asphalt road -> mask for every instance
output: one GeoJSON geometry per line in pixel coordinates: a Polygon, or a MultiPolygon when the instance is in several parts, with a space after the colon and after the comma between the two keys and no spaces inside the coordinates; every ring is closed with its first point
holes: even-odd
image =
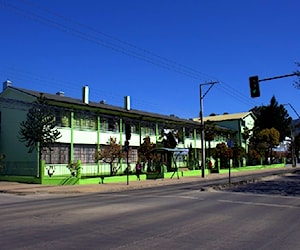
{"type": "Polygon", "coordinates": [[[197,183],[186,183],[179,185],[162,186],[157,188],[127,190],[119,192],[72,195],[54,194],[56,195],[45,194],[21,196],[10,194],[0,194],[0,210],[1,218],[0,237],[1,249],[152,249],[261,249],[300,249],[300,221],[300,195],[290,195],[283,192],[279,193],[267,192],[273,188],[263,188],[266,192],[261,192],[261,186],[269,185],[273,186],[275,182],[292,190],[290,179],[295,187],[299,185],[298,174],[294,174],[287,177],[274,178],[241,185],[225,186],[212,189],[200,189],[197,183]]]}

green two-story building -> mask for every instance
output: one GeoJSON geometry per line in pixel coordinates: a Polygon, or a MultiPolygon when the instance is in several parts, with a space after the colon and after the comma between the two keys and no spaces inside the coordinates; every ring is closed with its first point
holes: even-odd
{"type": "MultiPolygon", "coordinates": [[[[199,121],[191,119],[182,119],[172,115],[168,116],[132,109],[129,96],[124,97],[124,107],[117,107],[101,102],[94,102],[89,100],[89,86],[82,87],[82,99],[77,99],[65,96],[61,91],[53,94],[43,93],[49,105],[55,108],[56,127],[62,136],[52,145],[51,150],[43,151],[41,160],[37,151],[29,153],[24,143],[19,140],[20,123],[26,119],[26,115],[32,104],[40,97],[41,92],[14,87],[10,81],[4,81],[3,90],[0,95],[0,151],[5,157],[1,164],[0,179],[26,180],[37,183],[46,183],[44,179],[54,178],[60,176],[69,176],[70,172],[67,167],[70,163],[81,162],[81,175],[87,177],[97,177],[109,172],[109,165],[100,161],[95,162],[95,153],[102,147],[106,147],[111,137],[115,138],[120,145],[124,145],[125,139],[125,124],[129,125],[131,130],[129,162],[133,167],[138,160],[138,149],[147,136],[152,142],[159,145],[161,141],[161,131],[167,130],[176,131],[181,135],[177,143],[177,149],[193,149],[193,154],[201,163],[201,134],[199,121]],[[40,167],[39,161],[42,160],[44,164],[40,167]]],[[[237,125],[233,127],[226,123],[221,125],[242,133],[245,117],[247,123],[251,122],[245,115],[237,125]]],[[[127,162],[120,161],[116,172],[123,173],[127,166],[127,162]]],[[[177,157],[179,167],[187,164],[186,157],[177,157]]],[[[223,138],[218,137],[218,142],[222,141],[227,142],[228,137],[224,136],[223,138]]]]}

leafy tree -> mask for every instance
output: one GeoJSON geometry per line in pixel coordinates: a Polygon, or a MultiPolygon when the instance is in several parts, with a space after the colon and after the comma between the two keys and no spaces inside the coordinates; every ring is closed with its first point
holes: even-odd
{"type": "Polygon", "coordinates": [[[229,161],[231,157],[232,159],[233,154],[232,149],[227,147],[228,146],[224,143],[221,143],[217,144],[215,149],[214,152],[215,153],[214,158],[218,158],[220,159],[220,163],[221,167],[228,167],[229,165],[229,161]]]}
{"type": "Polygon", "coordinates": [[[247,166],[248,164],[251,165],[256,165],[260,164],[261,154],[257,151],[259,150],[252,148],[254,149],[250,148],[252,149],[249,149],[249,151],[247,155],[248,157],[248,161],[247,166]]]}
{"type": "Polygon", "coordinates": [[[274,148],[274,147],[279,145],[279,141],[280,135],[279,131],[274,128],[270,128],[272,129],[262,129],[264,130],[260,131],[259,136],[261,140],[261,141],[265,142],[268,149],[270,149],[274,148]]]}
{"type": "Polygon", "coordinates": [[[244,155],[245,157],[245,149],[241,146],[237,144],[234,144],[233,148],[232,146],[232,150],[233,162],[234,166],[238,166],[239,168],[241,161],[241,159],[244,155]]]}
{"type": "Polygon", "coordinates": [[[300,152],[300,134],[296,135],[298,136],[295,136],[294,140],[295,146],[295,154],[298,156],[300,152]]]}
{"type": "MultiPolygon", "coordinates": [[[[298,70],[296,70],[295,73],[299,74],[297,76],[298,78],[299,79],[294,82],[294,86],[299,89],[300,89],[300,71],[298,70]]],[[[295,62],[296,66],[300,67],[300,63],[299,62],[295,62]]]]}
{"type": "Polygon", "coordinates": [[[274,128],[269,129],[267,128],[260,131],[255,132],[253,137],[251,139],[251,148],[256,150],[260,155],[261,157],[265,157],[272,156],[272,150],[275,146],[279,145],[279,141],[280,135],[279,131],[274,128]]]}
{"type": "Polygon", "coordinates": [[[255,107],[251,110],[257,118],[255,122],[255,125],[254,130],[262,130],[266,128],[270,129],[274,128],[279,131],[280,135],[279,141],[283,141],[284,140],[286,136],[290,136],[290,125],[292,120],[284,106],[285,105],[279,105],[274,96],[273,96],[270,101],[270,105],[266,106],[255,107]]]}
{"type": "Polygon", "coordinates": [[[116,142],[116,138],[110,137],[109,142],[108,140],[108,145],[102,148],[97,152],[96,151],[95,160],[97,161],[101,160],[104,162],[109,164],[110,166],[110,174],[111,176],[116,174],[117,171],[115,170],[113,166],[116,161],[121,159],[124,158],[124,154],[120,145],[116,142]]]}
{"type": "Polygon", "coordinates": [[[154,156],[151,152],[152,152],[152,150],[156,148],[156,144],[152,143],[149,136],[148,136],[143,139],[143,142],[138,149],[138,155],[139,159],[143,164],[144,167],[146,163],[152,160],[153,160],[154,156]]]}
{"type": "Polygon", "coordinates": [[[204,129],[205,137],[205,141],[208,141],[208,157],[212,156],[211,155],[211,141],[213,141],[216,135],[216,126],[213,122],[207,121],[205,124],[205,131],[204,129]]]}
{"type": "Polygon", "coordinates": [[[28,152],[30,153],[37,149],[39,152],[40,160],[44,149],[48,148],[50,149],[52,144],[61,137],[60,133],[56,128],[55,112],[53,107],[48,104],[45,96],[42,93],[39,98],[34,102],[32,107],[28,111],[27,115],[26,120],[21,122],[20,126],[19,135],[19,139],[21,142],[25,142],[26,147],[28,148],[28,152]]]}

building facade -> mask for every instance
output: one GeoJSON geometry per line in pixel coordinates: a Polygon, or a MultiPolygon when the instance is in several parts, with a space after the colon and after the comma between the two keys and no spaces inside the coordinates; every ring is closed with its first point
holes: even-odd
{"type": "MultiPolygon", "coordinates": [[[[213,115],[203,118],[205,124],[212,123],[217,126],[234,131],[233,136],[227,139],[227,144],[230,148],[235,143],[240,146],[241,146],[247,150],[249,139],[252,134],[251,130],[253,129],[256,117],[252,112],[242,112],[240,113],[229,114],[217,115],[213,115]],[[246,135],[248,132],[248,136],[246,135]]],[[[219,142],[224,142],[224,138],[217,135],[212,143],[212,147],[215,147],[219,142]]],[[[200,122],[200,118],[195,118],[194,121],[200,122]]]]}
{"type": "MultiPolygon", "coordinates": [[[[100,176],[109,172],[109,166],[103,162],[95,160],[95,154],[101,147],[105,147],[112,136],[120,145],[124,145],[125,139],[125,126],[130,126],[131,135],[130,144],[129,164],[133,167],[138,160],[138,148],[143,142],[144,138],[149,137],[152,142],[158,145],[161,141],[161,131],[176,131],[180,136],[176,147],[180,149],[192,149],[195,156],[200,160],[201,140],[201,132],[198,120],[185,119],[137,110],[131,108],[129,95],[124,98],[124,107],[117,107],[101,102],[90,102],[89,97],[89,89],[87,85],[82,88],[82,99],[76,99],[65,96],[62,91],[55,94],[43,93],[49,105],[55,109],[56,126],[61,136],[48,151],[43,151],[42,158],[44,164],[40,167],[40,161],[38,152],[29,153],[23,141],[21,143],[19,137],[20,123],[26,119],[26,115],[32,104],[41,94],[40,92],[14,87],[10,81],[5,81],[3,85],[3,90],[0,96],[0,152],[5,155],[0,173],[0,177],[7,176],[18,176],[31,178],[31,182],[43,183],[44,178],[54,178],[58,176],[70,176],[70,170],[66,167],[80,160],[81,168],[81,175],[87,177],[100,176]]],[[[248,122],[246,116],[235,125],[225,122],[226,126],[238,131],[243,131],[239,126],[243,125],[243,121],[248,122]]],[[[123,173],[127,166],[127,162],[121,162],[116,163],[116,173],[123,173]]],[[[180,164],[186,164],[185,157],[179,158],[180,164]]],[[[222,140],[226,140],[226,135],[222,140]]]]}

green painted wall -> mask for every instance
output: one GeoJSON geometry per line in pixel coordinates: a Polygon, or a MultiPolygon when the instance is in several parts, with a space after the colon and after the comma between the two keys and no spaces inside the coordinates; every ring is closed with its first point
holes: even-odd
{"type": "MultiPolygon", "coordinates": [[[[8,170],[9,172],[7,173],[16,173],[19,175],[26,175],[30,174],[34,176],[38,176],[37,156],[37,152],[29,153],[27,147],[26,149],[25,143],[19,141],[19,135],[20,123],[26,119],[26,117],[28,106],[11,102],[6,103],[2,103],[0,106],[1,117],[0,146],[0,151],[5,155],[4,166],[8,161],[10,164],[9,169],[6,167],[4,171],[8,170]]],[[[28,102],[34,100],[26,95],[19,93],[20,92],[15,93],[11,91],[6,91],[1,94],[1,97],[12,99],[17,99],[28,102]]]]}

